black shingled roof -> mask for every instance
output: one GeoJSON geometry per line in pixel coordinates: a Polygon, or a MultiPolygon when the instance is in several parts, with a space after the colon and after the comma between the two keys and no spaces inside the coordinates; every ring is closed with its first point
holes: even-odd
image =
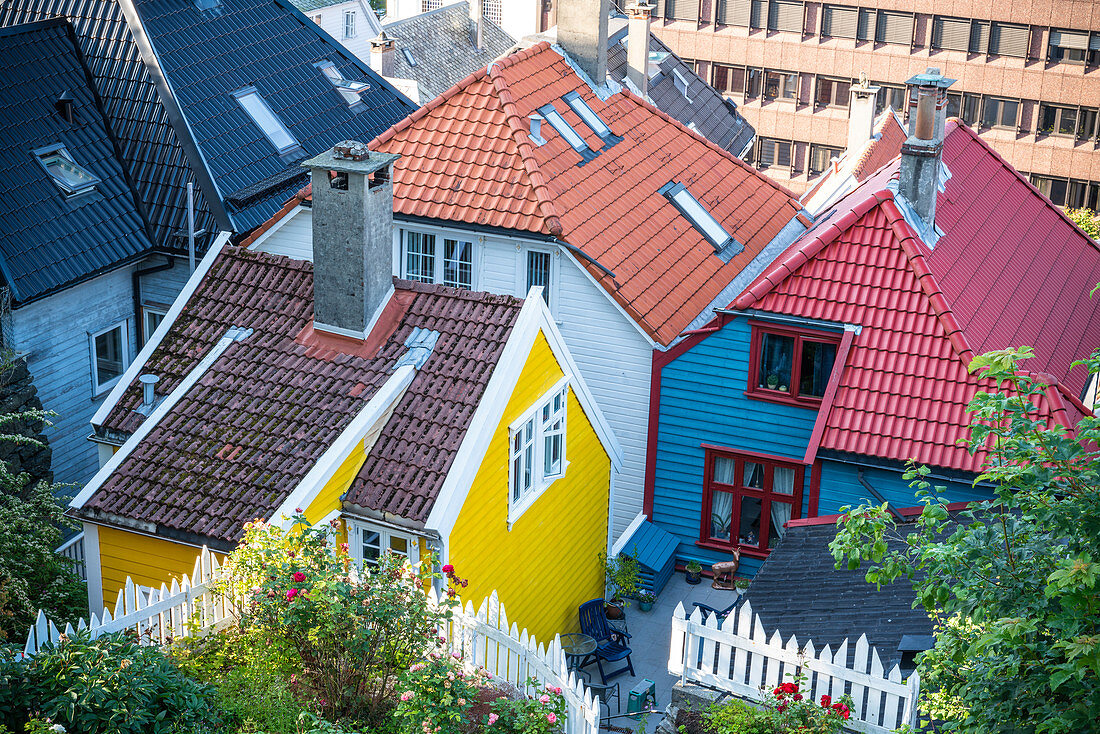
{"type": "Polygon", "coordinates": [[[6,194],[0,198],[0,270],[16,304],[39,298],[70,284],[146,255],[153,246],[106,121],[70,26],[61,18],[0,30],[0,177],[6,194]],[[100,179],[94,190],[67,199],[38,160],[34,150],[62,144],[76,163],[100,179]],[[73,99],[73,123],[69,123],[54,106],[64,92],[73,99]]]}
{"type": "MultiPolygon", "coordinates": [[[[693,68],[681,59],[657,37],[651,34],[649,47],[651,51],[669,54],[659,65],[660,72],[650,78],[647,93],[656,107],[683,124],[694,128],[697,133],[739,158],[746,147],[755,138],[755,130],[738,112],[735,103],[725,97],[696,74],[693,68]],[[684,78],[690,80],[689,92],[690,102],[675,86],[674,71],[678,71],[684,78]]],[[[610,22],[609,44],[607,64],[609,77],[622,82],[627,72],[627,53],[622,41],[628,35],[624,16],[613,15],[610,22]]]]}
{"type": "MultiPolygon", "coordinates": [[[[909,581],[904,579],[879,588],[865,581],[866,568],[854,571],[836,569],[828,545],[836,537],[836,525],[828,524],[789,527],[786,534],[764,562],[747,591],[747,598],[768,634],[778,628],[785,641],[794,634],[801,645],[811,640],[818,651],[828,643],[834,650],[846,637],[850,642],[849,657],[854,653],[853,645],[861,634],[866,634],[869,643],[877,649],[884,667],[888,671],[903,660],[897,648],[904,635],[932,635],[932,623],[924,610],[911,608],[916,596],[909,581]]],[[[903,537],[916,528],[912,523],[899,525],[896,531],[903,537]]]]}
{"type": "Polygon", "coordinates": [[[105,109],[123,145],[124,156],[156,227],[157,244],[171,245],[171,235],[184,227],[186,180],[194,179],[211,200],[200,202],[200,228],[228,227],[242,234],[267,220],[306,178],[287,176],[295,160],[284,160],[230,94],[244,87],[253,85],[300,143],[306,156],[316,154],[347,138],[369,140],[413,111],[415,106],[285,0],[223,0],[215,11],[202,12],[189,0],[11,0],[0,8],[0,26],[60,15],[69,16],[105,100],[105,109]],[[360,108],[352,111],[313,63],[329,59],[345,78],[370,83],[360,108]]]}

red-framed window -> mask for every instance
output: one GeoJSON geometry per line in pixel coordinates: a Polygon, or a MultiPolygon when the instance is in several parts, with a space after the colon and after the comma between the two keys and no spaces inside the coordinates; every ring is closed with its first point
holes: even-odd
{"type": "Polygon", "coordinates": [[[786,532],[784,525],[788,520],[800,518],[801,512],[805,465],[764,455],[705,445],[705,470],[699,544],[723,550],[738,548],[746,555],[765,556],[779,541],[786,532]]]}
{"type": "Polygon", "coordinates": [[[825,393],[834,365],[840,337],[815,331],[801,330],[753,322],[747,393],[752,398],[809,406],[819,405],[825,393]]]}

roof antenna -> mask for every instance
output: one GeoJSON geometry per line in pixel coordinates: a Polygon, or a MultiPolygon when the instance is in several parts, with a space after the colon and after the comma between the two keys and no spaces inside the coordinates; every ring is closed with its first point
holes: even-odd
{"type": "Polygon", "coordinates": [[[66,90],[56,100],[54,106],[60,115],[71,125],[74,121],[74,98],[70,91],[66,90]]]}

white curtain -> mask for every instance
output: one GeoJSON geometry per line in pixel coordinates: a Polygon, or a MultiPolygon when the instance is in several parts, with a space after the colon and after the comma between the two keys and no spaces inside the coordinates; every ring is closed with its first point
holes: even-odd
{"type": "Polygon", "coordinates": [[[711,522],[710,536],[714,538],[728,539],[730,535],[730,528],[732,517],[733,497],[730,493],[715,491],[712,495],[711,522]]]}
{"type": "MultiPolygon", "coordinates": [[[[770,504],[770,515],[771,525],[769,539],[769,546],[774,545],[784,535],[786,530],[783,525],[791,519],[793,504],[773,500],[770,504]]],[[[793,495],[796,470],[793,468],[774,466],[773,470],[772,489],[773,493],[793,495]]]]}

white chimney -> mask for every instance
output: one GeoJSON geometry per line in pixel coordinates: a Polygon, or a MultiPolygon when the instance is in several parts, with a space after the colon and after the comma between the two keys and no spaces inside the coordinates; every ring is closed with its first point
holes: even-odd
{"type": "Polygon", "coordinates": [[[640,0],[627,6],[628,22],[627,51],[628,61],[628,77],[644,98],[648,93],[649,42],[651,18],[653,7],[645,0],[640,0]]]}
{"type": "Polygon", "coordinates": [[[395,48],[393,39],[387,36],[383,30],[379,36],[370,41],[371,48],[370,53],[370,67],[377,73],[384,77],[395,77],[395,48]]]}
{"type": "Polygon", "coordinates": [[[367,326],[384,303],[392,287],[393,192],[391,166],[398,156],[379,152],[369,152],[365,143],[345,141],[322,154],[304,162],[302,166],[310,169],[313,201],[314,325],[315,329],[364,339],[367,326]]]}
{"type": "Polygon", "coordinates": [[[610,0],[560,0],[557,10],[558,30],[558,42],[573,60],[590,78],[595,85],[605,84],[607,73],[608,19],[610,7],[610,0]]]}
{"type": "Polygon", "coordinates": [[[469,0],[469,9],[470,17],[473,23],[472,33],[476,48],[480,51],[484,49],[484,0],[469,0]]]}
{"type": "Polygon", "coordinates": [[[857,150],[870,140],[873,134],[876,101],[879,87],[869,85],[865,72],[860,74],[860,84],[853,85],[850,89],[850,97],[849,118],[847,142],[847,151],[852,152],[857,150]]]}

